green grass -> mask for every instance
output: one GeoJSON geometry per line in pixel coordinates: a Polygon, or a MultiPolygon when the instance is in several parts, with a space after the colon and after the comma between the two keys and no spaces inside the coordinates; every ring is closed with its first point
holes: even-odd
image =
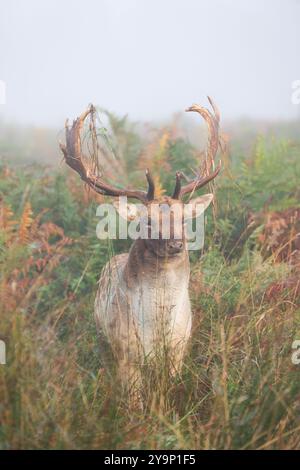
{"type": "MultiPolygon", "coordinates": [[[[259,235],[264,229],[265,217],[272,212],[299,206],[299,148],[288,143],[264,142],[260,140],[252,157],[227,166],[219,180],[217,190],[217,210],[215,218],[210,214],[207,221],[205,247],[202,253],[192,253],[191,297],[193,306],[193,332],[182,376],[173,379],[162,373],[144,382],[145,411],[130,411],[115,376],[106,338],[98,337],[93,319],[93,304],[101,269],[112,254],[128,250],[128,241],[103,242],[96,239],[95,198],[85,200],[80,181],[71,177],[69,172],[55,172],[39,167],[15,170],[2,166],[0,180],[3,207],[11,207],[12,230],[2,222],[0,239],[1,281],[0,333],[7,341],[7,366],[0,366],[0,448],[7,449],[294,449],[300,449],[300,367],[291,363],[293,339],[300,339],[299,290],[296,283],[286,283],[291,279],[299,278],[299,267],[286,258],[279,262],[271,255],[266,256],[259,235]],[[50,231],[46,238],[50,251],[36,249],[36,240],[45,240],[41,226],[51,221],[64,230],[64,236],[73,240],[61,248],[57,244],[62,236],[50,231]],[[30,231],[31,221],[26,228],[27,237],[22,241],[17,234],[24,220],[24,208],[27,201],[31,204],[34,222],[41,213],[35,234],[30,231]],[[249,216],[258,216],[256,225],[249,230],[249,216]],[[40,262],[47,259],[47,265],[40,267],[40,262]]],[[[175,155],[176,168],[180,163],[175,141],[170,144],[170,162],[175,155]]],[[[184,154],[184,147],[181,140],[178,144],[184,154]]]]}

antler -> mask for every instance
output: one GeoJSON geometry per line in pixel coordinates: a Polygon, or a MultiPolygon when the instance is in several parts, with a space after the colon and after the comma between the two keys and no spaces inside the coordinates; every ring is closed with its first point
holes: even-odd
{"type": "Polygon", "coordinates": [[[217,107],[214,103],[212,99],[208,97],[209,102],[212,108],[213,113],[207,109],[196,104],[195,104],[185,110],[188,112],[197,112],[204,118],[207,123],[209,131],[208,145],[207,147],[205,163],[205,173],[204,177],[197,173],[195,178],[182,187],[181,182],[182,178],[186,178],[184,174],[180,172],[176,172],[176,180],[174,192],[172,197],[175,199],[180,199],[186,194],[193,192],[207,184],[217,176],[221,168],[221,160],[214,171],[210,172],[214,165],[214,160],[218,150],[219,144],[219,129],[220,115],[217,107]]]}
{"type": "Polygon", "coordinates": [[[60,147],[63,153],[65,161],[69,166],[79,174],[83,181],[84,181],[95,191],[100,194],[114,197],[121,196],[126,196],[130,198],[134,198],[144,202],[153,200],[155,191],[154,182],[147,168],[146,175],[148,185],[148,192],[138,190],[124,189],[117,188],[106,182],[99,176],[95,172],[84,160],[82,154],[80,133],[87,116],[94,113],[96,108],[92,105],[75,120],[70,128],[67,120],[65,125],[66,137],[66,145],[60,143],[60,147]]]}

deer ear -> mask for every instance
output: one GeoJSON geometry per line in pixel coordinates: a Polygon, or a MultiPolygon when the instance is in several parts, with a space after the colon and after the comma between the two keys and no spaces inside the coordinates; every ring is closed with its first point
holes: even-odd
{"type": "Polygon", "coordinates": [[[213,194],[208,193],[202,196],[200,196],[190,200],[189,202],[185,204],[184,209],[184,215],[185,219],[189,219],[198,217],[199,216],[205,211],[212,201],[213,199],[213,194]]]}
{"type": "Polygon", "coordinates": [[[115,201],[114,204],[113,204],[119,215],[124,219],[128,221],[132,221],[137,218],[140,218],[140,209],[139,204],[135,204],[129,203],[122,201],[115,201]]]}

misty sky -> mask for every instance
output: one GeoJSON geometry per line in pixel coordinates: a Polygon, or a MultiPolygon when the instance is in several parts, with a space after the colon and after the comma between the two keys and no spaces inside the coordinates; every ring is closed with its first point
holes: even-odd
{"type": "Polygon", "coordinates": [[[164,118],[196,101],[204,104],[207,93],[213,97],[221,109],[222,116],[229,119],[242,116],[277,119],[293,118],[300,114],[299,107],[291,104],[291,83],[300,77],[300,4],[298,0],[61,0],[0,0],[0,79],[7,83],[7,105],[0,105],[0,117],[24,123],[61,126],[66,117],[75,117],[91,102],[121,114],[128,113],[131,118],[149,120],[164,118]]]}

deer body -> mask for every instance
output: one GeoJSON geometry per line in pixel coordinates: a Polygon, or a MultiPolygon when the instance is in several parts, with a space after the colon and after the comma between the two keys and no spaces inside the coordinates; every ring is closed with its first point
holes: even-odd
{"type": "Polygon", "coordinates": [[[174,258],[167,259],[163,258],[159,259],[148,250],[144,240],[136,240],[128,254],[117,255],[107,264],[102,273],[99,283],[99,287],[95,303],[95,317],[97,326],[105,332],[122,369],[121,374],[127,369],[126,378],[129,370],[134,371],[134,365],[141,364],[144,358],[161,354],[163,349],[169,349],[172,371],[180,371],[183,357],[190,334],[191,328],[191,310],[188,290],[189,278],[189,261],[186,249],[174,258]]]}

